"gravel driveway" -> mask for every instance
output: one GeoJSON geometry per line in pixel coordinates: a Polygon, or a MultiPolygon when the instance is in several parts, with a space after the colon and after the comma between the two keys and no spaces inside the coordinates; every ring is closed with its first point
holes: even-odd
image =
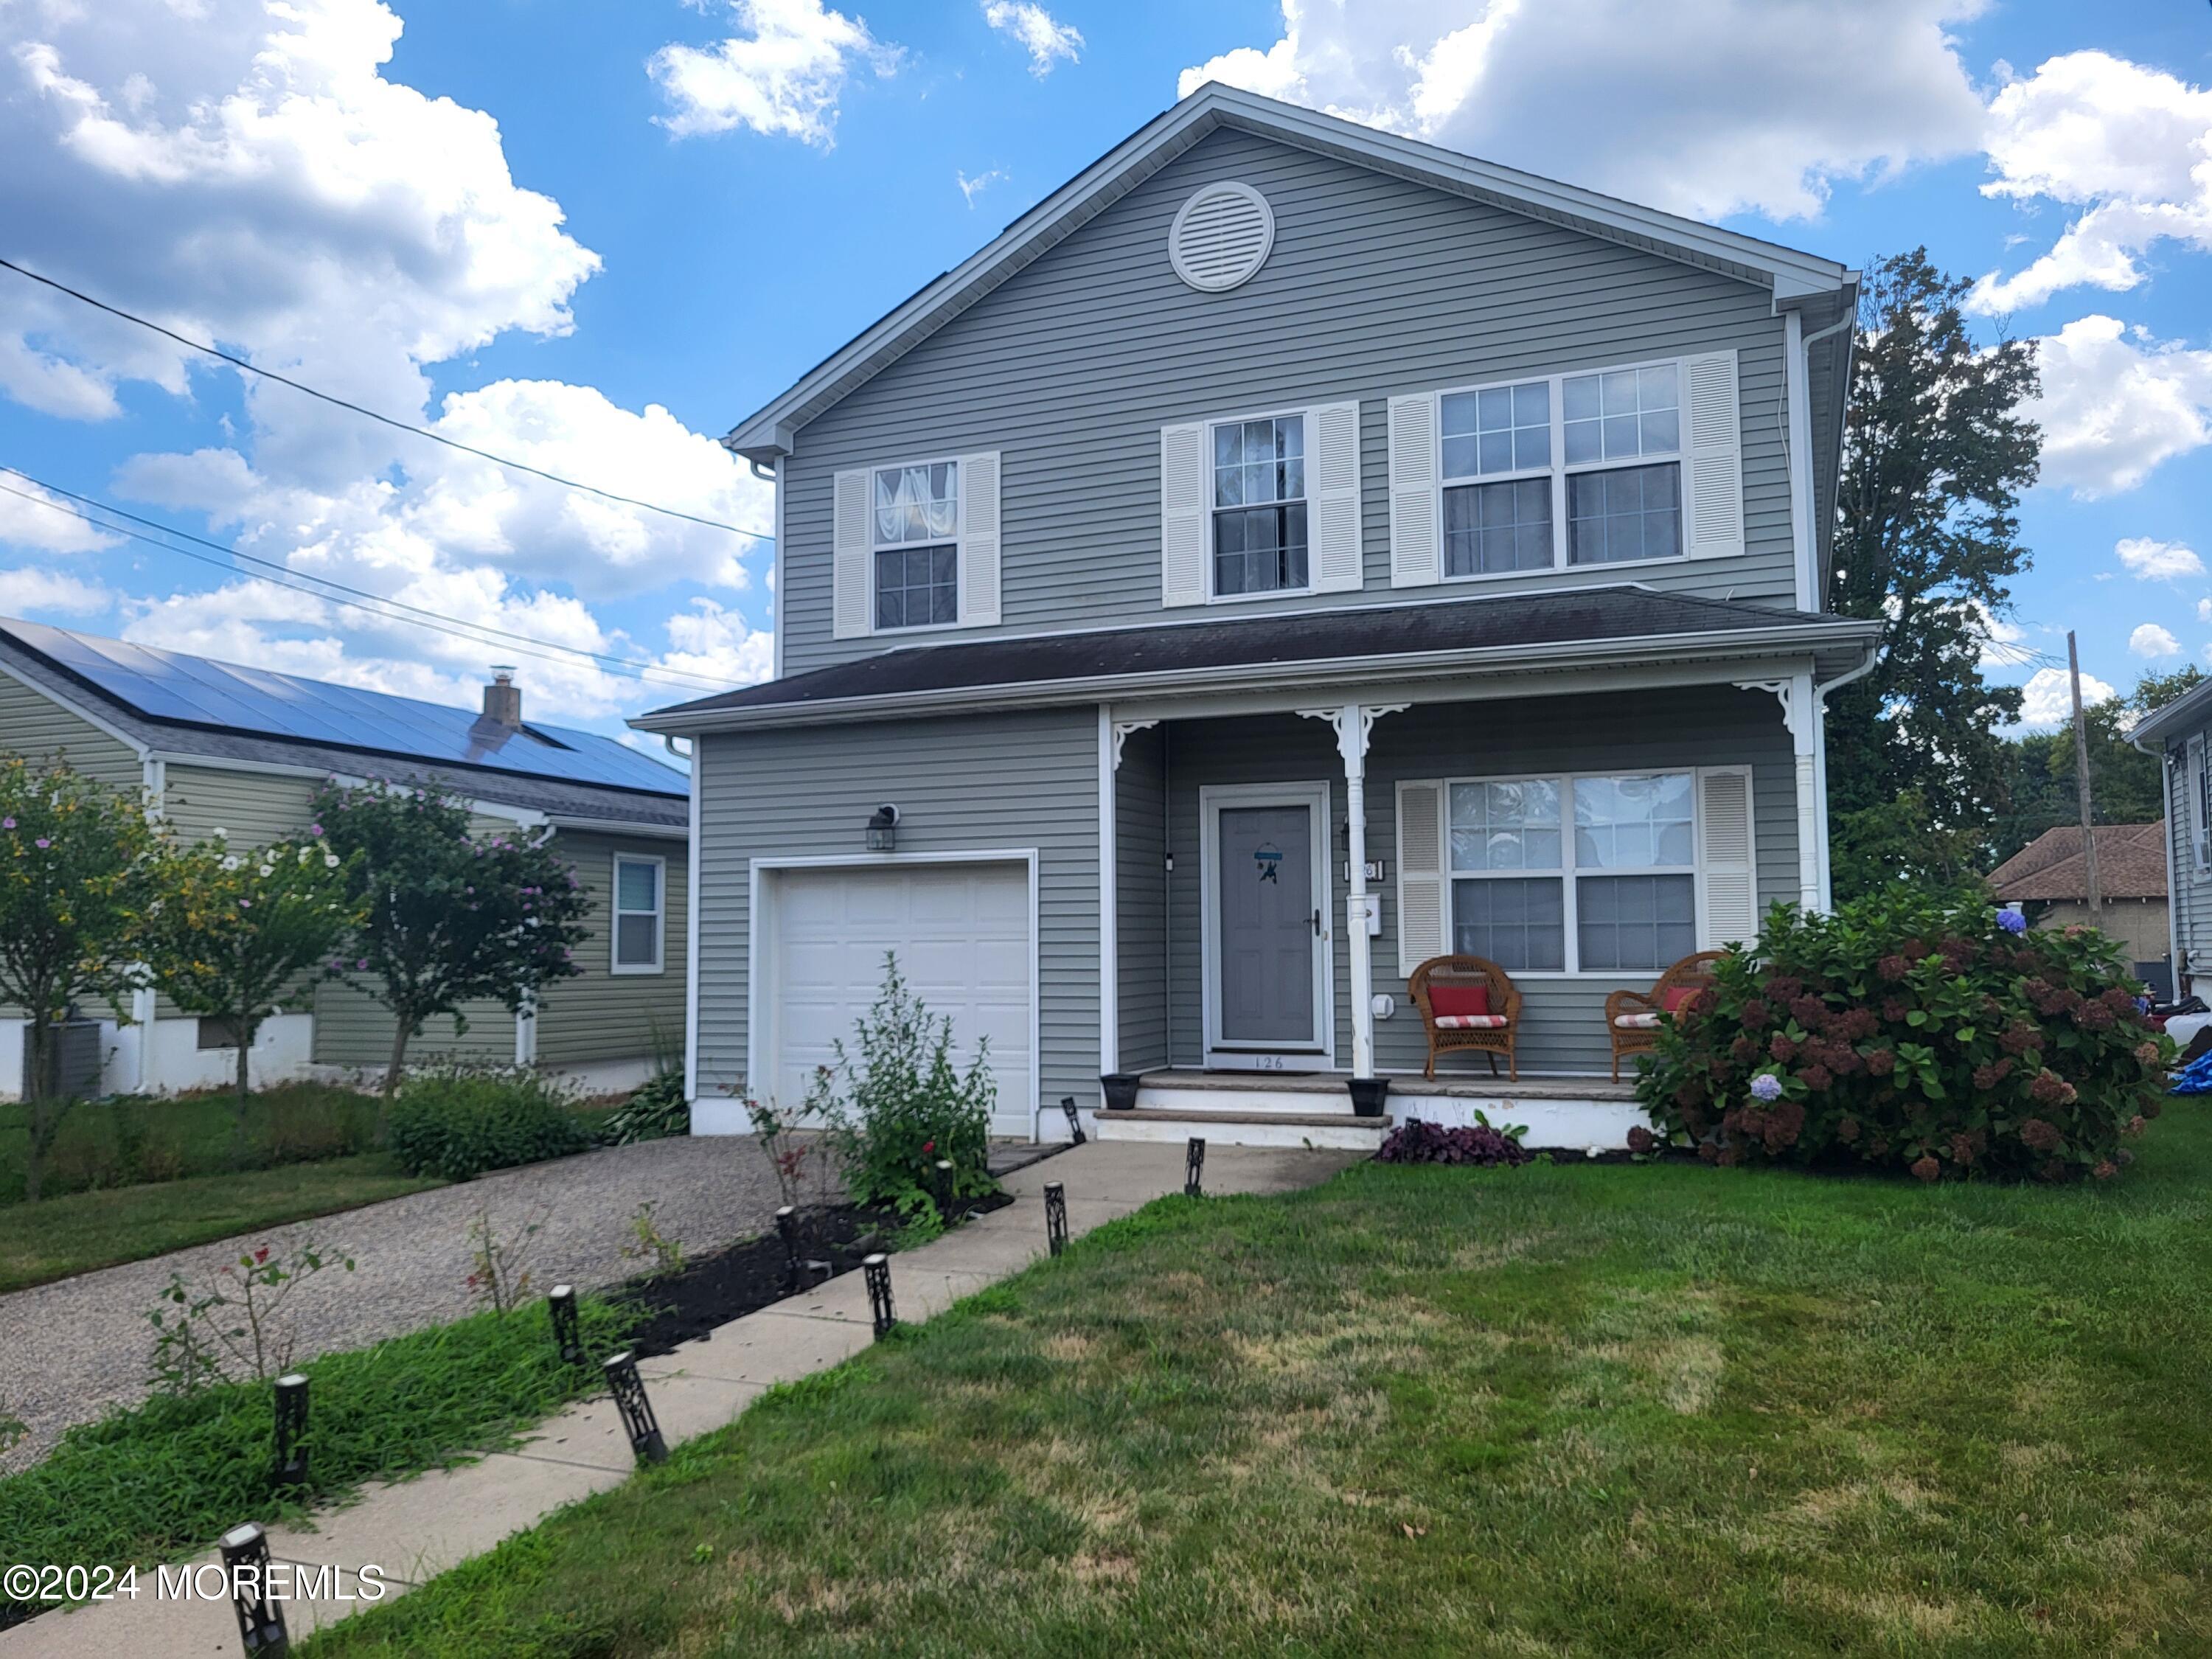
{"type": "MultiPolygon", "coordinates": [[[[773,1172],[751,1136],[653,1140],[508,1171],[314,1220],[241,1237],[245,1243],[276,1247],[309,1234],[356,1261],[353,1273],[333,1268],[302,1283],[285,1310],[299,1334],[295,1361],[450,1321],[471,1311],[470,1224],[484,1208],[501,1238],[534,1220],[540,1224],[527,1259],[536,1288],[565,1281],[588,1287],[619,1280],[638,1268],[621,1255],[638,1205],[653,1201],[656,1226],[694,1254],[769,1230],[780,1199],[773,1172]]],[[[0,1297],[0,1398],[30,1432],[0,1463],[1,1472],[37,1462],[68,1426],[144,1398],[151,1338],[146,1316],[174,1268],[197,1281],[203,1270],[235,1258],[242,1242],[234,1238],[0,1297]]]]}

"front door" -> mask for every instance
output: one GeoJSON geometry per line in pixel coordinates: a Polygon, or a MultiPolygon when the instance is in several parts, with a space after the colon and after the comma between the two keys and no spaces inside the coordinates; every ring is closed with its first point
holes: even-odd
{"type": "Polygon", "coordinates": [[[1212,937],[1209,1061],[1217,1064],[1297,1070],[1324,1063],[1326,981],[1330,924],[1324,859],[1326,787],[1294,786],[1273,792],[1238,789],[1208,793],[1210,920],[1212,937]]]}

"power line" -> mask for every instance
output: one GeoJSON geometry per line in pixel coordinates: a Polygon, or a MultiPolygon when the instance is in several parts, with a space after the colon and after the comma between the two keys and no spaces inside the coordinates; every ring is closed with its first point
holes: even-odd
{"type": "Polygon", "coordinates": [[[581,483],[528,464],[506,458],[324,392],[188,337],[1,257],[0,266],[109,314],[145,328],[185,347],[355,414],[507,468],[615,502],[761,541],[773,541],[772,536],[581,483]]]}
{"type": "Polygon", "coordinates": [[[97,528],[210,566],[392,622],[426,628],[474,644],[510,649],[538,659],[559,662],[579,657],[629,674],[642,682],[658,681],[690,689],[728,690],[728,684],[647,663],[540,640],[485,624],[460,622],[423,609],[250,555],[48,483],[14,467],[0,465],[1,471],[41,489],[224,556],[221,560],[106,522],[62,503],[0,483],[0,492],[33,502],[97,528]],[[264,568],[240,570],[225,561],[240,561],[264,568]],[[302,583],[313,582],[337,591],[323,592],[302,583]]]}

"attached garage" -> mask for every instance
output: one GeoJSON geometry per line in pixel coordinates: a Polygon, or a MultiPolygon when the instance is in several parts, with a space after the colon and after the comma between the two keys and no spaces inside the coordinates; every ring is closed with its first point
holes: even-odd
{"type": "Polygon", "coordinates": [[[788,1109],[803,1100],[818,1066],[831,1063],[836,1041],[852,1048],[855,1025],[879,995],[886,954],[895,954],[910,988],[933,1014],[951,1018],[958,1061],[964,1066],[984,1040],[998,1090],[993,1133],[1029,1138],[1038,1099],[1035,873],[1030,860],[950,856],[859,863],[756,860],[751,1077],[770,1080],[774,1099],[788,1109]]]}

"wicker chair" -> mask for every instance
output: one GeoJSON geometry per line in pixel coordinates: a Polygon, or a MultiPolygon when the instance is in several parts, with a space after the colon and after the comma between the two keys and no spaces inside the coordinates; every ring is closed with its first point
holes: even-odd
{"type": "Polygon", "coordinates": [[[1522,996],[1505,970],[1486,959],[1471,955],[1448,955],[1431,958],[1420,963],[1409,977],[1409,992],[1424,1021],[1428,1043],[1428,1059],[1425,1076],[1433,1080],[1439,1055],[1469,1050],[1485,1054],[1494,1075],[1499,1054],[1507,1059],[1509,1077],[1518,1080],[1515,1049],[1522,996]],[[1431,1005],[1431,983],[1443,987],[1487,988],[1490,1012],[1486,1015],[1437,1015],[1431,1005]]]}
{"type": "Polygon", "coordinates": [[[1619,1082],[1622,1059],[1631,1054],[1650,1052],[1656,1047],[1656,1031],[1663,1018],[1674,1012],[1668,1006],[1668,994],[1706,989],[1715,982],[1711,964],[1726,954],[1720,951],[1705,951],[1682,958],[1666,969],[1649,993],[1624,989],[1610,994],[1603,1011],[1612,1046],[1612,1080],[1619,1082]]]}

